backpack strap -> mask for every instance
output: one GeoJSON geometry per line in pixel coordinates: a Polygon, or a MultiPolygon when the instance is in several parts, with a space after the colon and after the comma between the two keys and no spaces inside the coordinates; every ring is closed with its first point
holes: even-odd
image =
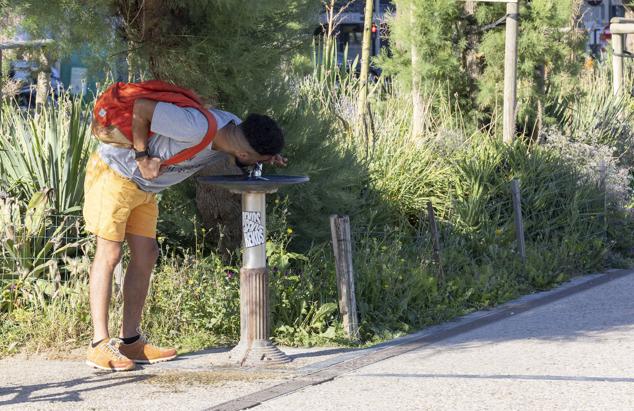
{"type": "Polygon", "coordinates": [[[204,108],[198,108],[206,118],[208,123],[208,130],[201,142],[194,146],[184,150],[178,153],[169,159],[163,162],[160,166],[169,166],[190,159],[203,150],[211,143],[217,131],[217,123],[214,115],[204,108]]]}
{"type": "Polygon", "coordinates": [[[93,119],[103,127],[114,126],[132,143],[132,113],[134,101],[140,98],[171,103],[181,107],[190,107],[198,109],[206,118],[208,123],[208,130],[201,142],[176,154],[176,155],[162,163],[163,166],[172,165],[190,159],[208,146],[212,141],[217,131],[217,123],[213,114],[203,107],[202,102],[193,91],[159,80],[152,80],[138,83],[125,83],[119,82],[112,85],[98,98],[93,111],[93,119]]]}

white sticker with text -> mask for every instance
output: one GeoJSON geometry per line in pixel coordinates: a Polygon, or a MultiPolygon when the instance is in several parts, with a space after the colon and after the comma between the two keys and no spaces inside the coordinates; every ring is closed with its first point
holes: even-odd
{"type": "Polygon", "coordinates": [[[258,246],[265,243],[265,238],[264,227],[262,224],[261,213],[252,211],[243,211],[242,214],[243,236],[246,248],[258,246]]]}

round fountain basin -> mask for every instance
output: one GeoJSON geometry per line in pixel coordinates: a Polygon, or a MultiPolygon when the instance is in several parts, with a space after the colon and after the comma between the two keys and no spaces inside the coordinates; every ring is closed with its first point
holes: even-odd
{"type": "Polygon", "coordinates": [[[199,177],[199,181],[206,184],[210,184],[224,188],[236,193],[252,192],[269,193],[276,192],[280,187],[308,182],[309,176],[269,175],[263,175],[259,177],[251,177],[244,175],[222,175],[220,176],[211,176],[199,177]]]}

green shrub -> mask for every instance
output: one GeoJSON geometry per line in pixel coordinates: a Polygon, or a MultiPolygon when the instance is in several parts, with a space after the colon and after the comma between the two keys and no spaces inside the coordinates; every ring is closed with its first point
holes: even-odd
{"type": "Polygon", "coordinates": [[[159,238],[168,242],[173,246],[178,246],[181,248],[196,248],[197,235],[200,231],[199,222],[201,221],[195,204],[196,190],[194,181],[190,179],[169,188],[158,195],[159,216],[158,221],[157,230],[159,238]]]}

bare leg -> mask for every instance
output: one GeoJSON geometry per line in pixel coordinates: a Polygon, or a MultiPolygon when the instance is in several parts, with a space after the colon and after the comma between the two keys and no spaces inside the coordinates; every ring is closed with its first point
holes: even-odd
{"type": "Polygon", "coordinates": [[[120,332],[120,337],[125,338],[131,337],[137,335],[137,329],[140,323],[142,313],[149,286],[152,271],[159,255],[159,249],[155,239],[131,234],[127,234],[126,237],[131,254],[131,259],[126,272],[123,289],[124,304],[123,313],[123,322],[120,332]]]}
{"type": "Polygon", "coordinates": [[[108,310],[111,298],[112,286],[112,277],[114,269],[121,257],[121,243],[97,237],[97,246],[94,260],[90,272],[90,304],[94,334],[93,339],[93,343],[109,337],[108,326],[108,310]]]}

